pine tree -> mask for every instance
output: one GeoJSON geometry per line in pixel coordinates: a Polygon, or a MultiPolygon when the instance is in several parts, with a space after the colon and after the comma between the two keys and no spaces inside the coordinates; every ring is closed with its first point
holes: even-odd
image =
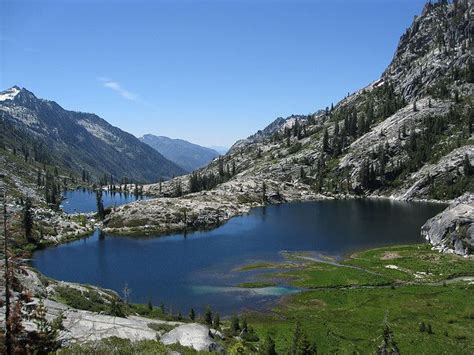
{"type": "Polygon", "coordinates": [[[224,175],[224,162],[222,156],[219,156],[218,161],[218,168],[219,176],[223,177],[224,175]]]}
{"type": "Polygon", "coordinates": [[[99,188],[96,192],[96,198],[97,214],[100,220],[103,220],[105,216],[105,212],[102,197],[102,190],[100,189],[99,188]]]}
{"type": "Polygon", "coordinates": [[[195,319],[195,312],[193,308],[192,307],[189,313],[189,316],[190,320],[194,321],[195,319]]]}
{"type": "Polygon", "coordinates": [[[301,167],[300,170],[300,177],[303,181],[304,180],[306,179],[306,175],[305,171],[303,167],[301,167]]]}
{"type": "Polygon", "coordinates": [[[213,326],[216,330],[217,329],[220,327],[220,317],[218,312],[216,312],[214,316],[213,322],[213,326]]]}
{"type": "Polygon", "coordinates": [[[32,240],[33,218],[31,208],[32,208],[31,199],[27,197],[24,204],[23,213],[22,223],[25,234],[25,237],[30,241],[32,240]]]}
{"type": "Polygon", "coordinates": [[[248,323],[246,319],[247,318],[243,318],[241,324],[240,328],[241,328],[242,331],[247,331],[248,329],[248,323]]]}
{"type": "Polygon", "coordinates": [[[37,172],[37,186],[41,186],[42,184],[42,177],[41,172],[39,169],[37,172]]]}
{"type": "Polygon", "coordinates": [[[383,334],[382,333],[383,339],[383,340],[382,344],[378,347],[377,352],[377,354],[384,355],[396,355],[400,353],[397,344],[393,338],[393,333],[388,322],[385,319],[384,323],[383,334]]]}
{"type": "Polygon", "coordinates": [[[316,346],[311,344],[308,340],[306,335],[302,329],[301,330],[301,325],[299,321],[296,324],[293,336],[291,347],[289,353],[291,355],[316,355],[316,346]]]}
{"type": "Polygon", "coordinates": [[[32,314],[33,322],[36,324],[37,330],[30,335],[32,345],[33,345],[32,353],[49,353],[54,351],[59,348],[60,344],[58,340],[58,333],[62,325],[62,316],[60,313],[60,320],[55,320],[53,328],[52,324],[46,319],[46,309],[42,300],[41,299],[32,314]]]}
{"type": "Polygon", "coordinates": [[[206,324],[211,325],[212,325],[213,318],[212,316],[212,312],[209,306],[207,306],[205,311],[204,320],[206,324]]]}
{"type": "Polygon", "coordinates": [[[336,120],[334,126],[334,137],[337,137],[339,134],[339,123],[337,119],[336,120]]]}
{"type": "Polygon", "coordinates": [[[322,148],[324,152],[328,152],[329,148],[329,136],[327,128],[324,128],[322,144],[322,148]]]}
{"type": "Polygon", "coordinates": [[[240,329],[239,319],[237,315],[233,315],[231,319],[231,332],[232,330],[233,334],[237,334],[239,333],[241,328],[240,329]]]}
{"type": "Polygon", "coordinates": [[[267,335],[265,339],[259,354],[264,355],[277,355],[275,348],[275,343],[273,339],[268,335],[267,335]]]}
{"type": "Polygon", "coordinates": [[[419,331],[421,332],[425,332],[426,330],[426,326],[424,322],[421,322],[419,326],[419,331]]]}
{"type": "Polygon", "coordinates": [[[265,203],[267,201],[266,190],[266,183],[264,182],[262,182],[262,203],[265,203]]]}
{"type": "Polygon", "coordinates": [[[466,177],[472,175],[473,171],[472,164],[471,166],[470,160],[467,154],[464,155],[463,166],[463,170],[464,174],[466,177]]]}

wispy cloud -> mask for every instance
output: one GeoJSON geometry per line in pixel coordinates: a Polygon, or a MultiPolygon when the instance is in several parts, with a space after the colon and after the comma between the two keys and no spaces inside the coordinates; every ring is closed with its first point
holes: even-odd
{"type": "Polygon", "coordinates": [[[114,91],[122,97],[128,100],[138,102],[143,102],[139,96],[139,95],[129,91],[124,88],[117,82],[108,78],[102,77],[101,77],[97,80],[102,83],[103,87],[108,88],[114,91]]]}

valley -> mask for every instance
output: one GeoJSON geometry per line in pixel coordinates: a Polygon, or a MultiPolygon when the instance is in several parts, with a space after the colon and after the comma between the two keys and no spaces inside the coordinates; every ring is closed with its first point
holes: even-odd
{"type": "MultiPolygon", "coordinates": [[[[473,352],[474,292],[474,131],[471,2],[461,0],[428,2],[399,40],[393,59],[378,80],[312,113],[280,117],[247,138],[239,140],[224,154],[184,141],[149,135],[137,138],[93,114],[66,110],[54,101],[39,98],[26,89],[15,86],[0,93],[0,188],[3,210],[3,243],[0,317],[5,353],[120,353],[193,354],[197,353],[262,354],[370,353],[387,354],[414,353],[450,353],[469,354],[473,352]]],[[[110,87],[129,100],[143,105],[145,101],[109,83],[110,87]]]]}

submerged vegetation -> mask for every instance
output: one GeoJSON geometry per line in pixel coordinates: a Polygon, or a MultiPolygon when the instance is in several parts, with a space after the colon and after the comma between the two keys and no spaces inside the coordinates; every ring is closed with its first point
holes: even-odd
{"type": "Polygon", "coordinates": [[[292,262],[300,257],[296,254],[282,265],[274,267],[280,270],[272,274],[265,273],[263,277],[282,281],[308,290],[286,297],[269,313],[250,313],[245,316],[253,325],[260,339],[270,336],[274,342],[277,354],[289,352],[294,327],[298,321],[312,342],[316,343],[319,353],[375,353],[387,334],[387,323],[391,334],[389,338],[395,341],[400,353],[451,353],[468,354],[474,350],[474,339],[470,330],[474,324],[474,303],[473,294],[474,266],[472,260],[431,250],[429,245],[384,247],[355,253],[338,265],[304,259],[299,263],[292,262]],[[425,330],[419,331],[421,324],[425,324],[425,330]],[[281,272],[282,266],[289,270],[281,272]],[[353,269],[346,266],[353,266],[361,269],[353,269]]]}
{"type": "MultiPolygon", "coordinates": [[[[326,258],[312,258],[310,254],[288,253],[283,263],[266,264],[260,263],[245,266],[233,272],[244,272],[262,267],[275,272],[266,272],[256,277],[303,288],[302,292],[285,297],[270,310],[262,312],[250,312],[223,318],[208,306],[199,316],[192,308],[187,316],[170,313],[165,306],[122,304],[127,310],[127,314],[139,314],[146,317],[184,322],[200,322],[222,333],[224,337],[215,339],[230,354],[271,354],[382,353],[389,348],[400,353],[447,353],[470,354],[474,349],[474,341],[471,330],[474,323],[474,302],[472,298],[474,274],[474,266],[472,260],[431,250],[426,244],[417,245],[384,247],[357,252],[339,262],[326,258]]],[[[59,353],[131,353],[163,354],[173,350],[185,354],[198,354],[195,350],[178,345],[166,346],[157,341],[139,341],[134,343],[117,337],[63,349],[59,353]]],[[[176,326],[153,324],[152,329],[166,333],[176,326]]]]}

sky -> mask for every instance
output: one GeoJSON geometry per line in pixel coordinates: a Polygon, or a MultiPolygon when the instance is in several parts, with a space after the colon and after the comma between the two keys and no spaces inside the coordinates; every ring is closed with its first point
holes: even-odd
{"type": "Polygon", "coordinates": [[[147,133],[185,139],[203,145],[229,146],[263,128],[277,118],[295,114],[307,114],[325,107],[377,79],[392,59],[400,36],[422,10],[424,0],[180,0],[102,0],[1,0],[0,5],[0,91],[15,85],[26,88],[41,98],[53,100],[66,109],[96,113],[110,123],[139,137],[147,133]]]}

